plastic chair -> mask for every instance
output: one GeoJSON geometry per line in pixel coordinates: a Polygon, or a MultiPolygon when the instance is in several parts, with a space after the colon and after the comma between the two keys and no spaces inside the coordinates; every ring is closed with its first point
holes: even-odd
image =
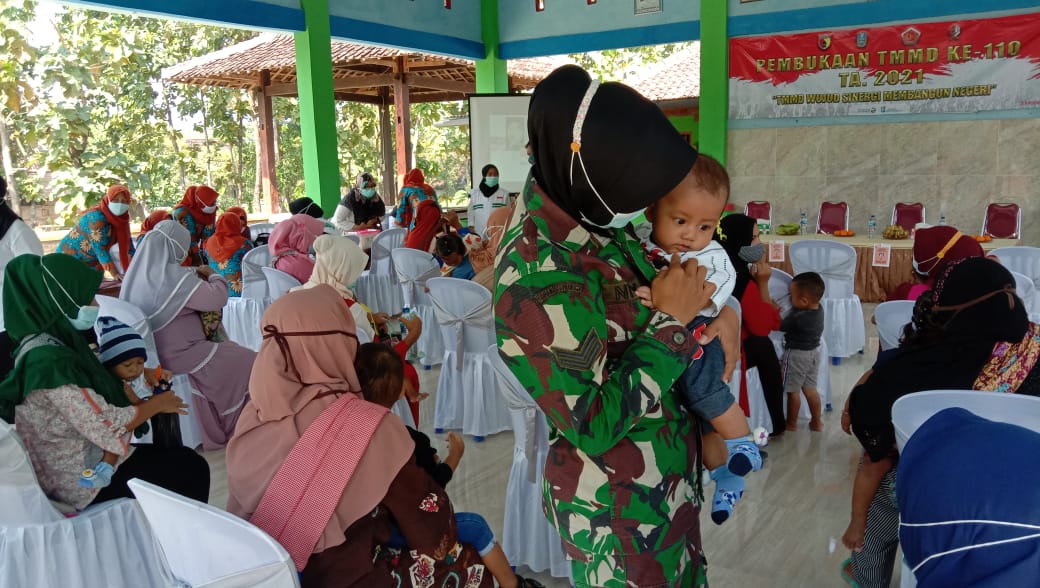
{"type": "Polygon", "coordinates": [[[1005,267],[1011,271],[1020,273],[1028,277],[1040,289],[1040,248],[1028,246],[1013,246],[994,249],[990,254],[996,256],[1005,267]]]}
{"type": "Polygon", "coordinates": [[[443,358],[435,402],[434,425],[436,430],[459,429],[481,441],[485,436],[509,429],[511,425],[508,411],[500,396],[495,393],[495,378],[486,359],[486,348],[496,341],[491,293],[483,286],[466,280],[436,277],[428,280],[429,297],[444,345],[443,358]]]}
{"type": "Polygon", "coordinates": [[[402,307],[406,306],[420,317],[424,324],[432,328],[424,329],[414,348],[426,369],[441,362],[445,349],[440,333],[432,327],[437,324],[437,320],[428,295],[425,291],[427,280],[441,275],[439,265],[430,253],[408,248],[397,248],[391,253],[397,278],[402,305],[392,312],[399,312],[402,307]]]}
{"type": "Polygon", "coordinates": [[[258,299],[262,300],[268,297],[268,285],[261,268],[271,266],[272,256],[267,245],[261,245],[247,252],[242,258],[242,298],[258,299]]]}
{"type": "Polygon", "coordinates": [[[67,518],[52,505],[39,485],[27,452],[12,426],[0,419],[0,586],[20,587],[39,586],[56,586],[76,588],[92,588],[98,586],[179,586],[157,550],[147,522],[137,502],[127,499],[112,500],[88,508],[74,517],[67,518]]]}
{"type": "Polygon", "coordinates": [[[817,221],[817,234],[832,234],[838,230],[847,230],[849,225],[849,209],[846,202],[825,202],[820,205],[817,221]]]}
{"type": "Polygon", "coordinates": [[[917,224],[926,222],[926,210],[924,204],[919,203],[897,203],[893,206],[891,225],[897,225],[909,232],[913,230],[917,224]]]}
{"type": "MultiPolygon", "coordinates": [[[[952,408],[962,408],[977,416],[994,422],[1011,424],[1040,433],[1040,398],[1025,395],[957,390],[937,390],[910,394],[898,399],[891,409],[898,450],[908,456],[911,469],[901,460],[897,477],[901,521],[919,525],[944,521],[934,519],[936,508],[926,508],[931,514],[923,518],[915,507],[926,501],[944,500],[950,503],[949,511],[953,520],[971,519],[971,529],[950,525],[939,527],[901,525],[899,536],[909,557],[923,565],[935,566],[941,559],[925,565],[925,554],[935,555],[949,551],[948,556],[963,557],[959,562],[947,562],[946,566],[955,565],[966,574],[965,579],[971,578],[969,565],[972,557],[982,558],[1001,546],[984,547],[965,553],[961,548],[995,539],[994,534],[1000,535],[1002,540],[1024,537],[1036,545],[1036,535],[1040,525],[1035,509],[1026,504],[1020,508],[1014,521],[1019,527],[1002,526],[999,533],[984,520],[995,517],[980,514],[990,509],[982,508],[979,502],[987,500],[986,492],[979,493],[973,488],[965,488],[964,476],[951,471],[951,480],[939,480],[927,475],[914,475],[913,463],[922,459],[932,459],[914,451],[915,433],[939,412],[952,408]]],[[[915,587],[918,582],[905,559],[902,564],[902,587],[915,587]]],[[[1021,573],[1004,575],[1001,579],[985,585],[1023,585],[1021,573]]],[[[1007,479],[1027,477],[1036,470],[1027,470],[1018,476],[1006,471],[1007,479]]],[[[987,448],[979,450],[996,460],[1001,460],[987,448]]],[[[986,470],[986,465],[972,460],[976,470],[986,470]]],[[[1013,458],[1014,467],[1028,467],[1025,463],[1013,458]]],[[[1023,487],[1032,488],[1035,484],[1025,480],[1023,487]]],[[[1007,504],[1008,496],[993,499],[1007,504]]],[[[1012,485],[1006,492],[1017,493],[1016,485],[1012,485]]],[[[1015,543],[1008,543],[1007,548],[1014,548],[1015,543]]],[[[999,446],[999,439],[990,443],[999,446]]],[[[1012,504],[1020,503],[1012,498],[1012,504]]]]}
{"type": "Polygon", "coordinates": [[[915,302],[907,300],[898,300],[879,303],[874,314],[879,337],[879,346],[882,351],[897,348],[903,331],[903,327],[911,321],[915,302]]]}
{"type": "Polygon", "coordinates": [[[781,315],[785,315],[790,311],[792,307],[790,291],[790,285],[794,277],[782,270],[773,268],[771,272],[770,279],[768,283],[768,289],[770,296],[773,300],[779,306],[781,315]]]}
{"type": "Polygon", "coordinates": [[[139,479],[131,479],[128,484],[145,514],[170,568],[177,578],[193,587],[222,588],[242,587],[271,588],[299,587],[299,579],[294,563],[285,549],[266,533],[248,522],[220,509],[179,495],[139,479]]]}
{"type": "Polygon", "coordinates": [[[296,278],[287,273],[272,267],[263,267],[262,270],[267,282],[271,300],[273,301],[284,295],[292,288],[302,285],[296,278]]]}
{"type": "Polygon", "coordinates": [[[249,225],[250,233],[250,239],[255,242],[260,236],[265,234],[269,235],[275,226],[275,223],[256,223],[258,224],[249,225]]]}
{"type": "Polygon", "coordinates": [[[499,355],[497,344],[490,344],[486,351],[489,364],[497,376],[497,387],[509,408],[514,436],[514,448],[512,465],[506,491],[502,546],[507,557],[513,565],[525,565],[538,573],[548,569],[553,577],[570,578],[570,564],[566,558],[559,532],[550,525],[543,512],[543,468],[549,451],[548,424],[544,415],[530,394],[519,382],[499,355]]]}
{"type": "Polygon", "coordinates": [[[750,201],[745,206],[744,214],[754,219],[766,219],[772,226],[771,204],[767,201],[750,201]]]}
{"type": "Polygon", "coordinates": [[[270,303],[270,299],[266,298],[257,299],[253,298],[235,297],[229,299],[223,310],[222,323],[230,340],[258,352],[263,339],[261,328],[262,317],[270,303]]]}
{"type": "Polygon", "coordinates": [[[1011,271],[1016,283],[1016,293],[1023,302],[1030,320],[1036,323],[1040,318],[1040,294],[1033,282],[1029,277],[1017,272],[1011,271]]]}
{"type": "Polygon", "coordinates": [[[346,234],[345,237],[355,242],[355,244],[359,245],[360,247],[361,243],[361,238],[359,235],[355,234],[346,234]]]}
{"type": "Polygon", "coordinates": [[[981,233],[997,239],[1019,239],[1021,234],[1021,209],[1018,204],[1010,203],[1004,204],[992,203],[987,206],[982,227],[981,233]]]}
{"type": "Polygon", "coordinates": [[[845,244],[831,241],[800,241],[791,244],[789,250],[793,270],[795,274],[811,271],[820,274],[827,286],[821,304],[825,314],[825,327],[823,337],[833,358],[849,357],[865,348],[866,338],[862,305],[854,290],[857,255],[855,249],[845,244]]]}
{"type": "MultiPolygon", "coordinates": [[[[147,353],[146,367],[157,368],[160,364],[153,334],[143,311],[131,303],[117,298],[101,295],[96,295],[100,316],[110,316],[129,326],[139,334],[144,341],[147,353]]],[[[182,443],[186,446],[194,448],[200,446],[202,442],[200,430],[194,414],[194,398],[196,394],[187,374],[174,374],[171,384],[173,392],[189,405],[188,414],[179,416],[182,443]]],[[[152,443],[151,430],[142,437],[132,439],[134,443],[148,444],[152,443]]]]}
{"type": "Polygon", "coordinates": [[[383,312],[389,314],[399,313],[403,305],[398,277],[391,254],[392,249],[402,248],[406,229],[394,228],[381,231],[373,240],[370,252],[370,269],[362,273],[353,287],[359,301],[365,304],[374,312],[383,312]]]}

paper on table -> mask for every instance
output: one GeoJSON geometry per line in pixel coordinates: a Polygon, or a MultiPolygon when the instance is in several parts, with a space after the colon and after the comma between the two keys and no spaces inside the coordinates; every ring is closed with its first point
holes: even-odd
{"type": "Polygon", "coordinates": [[[771,263],[781,263],[785,261],[785,243],[782,241],[772,241],[768,243],[769,247],[768,260],[771,263]]]}
{"type": "Polygon", "coordinates": [[[891,246],[886,244],[875,244],[873,247],[873,258],[872,265],[875,267],[890,267],[891,259],[891,246]]]}

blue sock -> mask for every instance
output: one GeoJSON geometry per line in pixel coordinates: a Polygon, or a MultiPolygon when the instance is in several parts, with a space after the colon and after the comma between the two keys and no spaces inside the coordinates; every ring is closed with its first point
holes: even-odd
{"type": "Polygon", "coordinates": [[[106,462],[102,461],[97,464],[93,469],[84,470],[78,482],[81,487],[92,488],[103,488],[109,486],[114,472],[114,467],[106,462]]]}
{"type": "Polygon", "coordinates": [[[728,467],[731,472],[738,476],[744,476],[753,471],[757,471],[761,469],[763,461],[759,448],[751,436],[741,438],[725,440],[728,452],[728,467]]]}
{"type": "Polygon", "coordinates": [[[740,499],[746,486],[743,478],[730,472],[727,466],[720,466],[711,471],[710,475],[716,486],[713,498],[711,517],[716,524],[723,524],[731,515],[735,505],[740,499]]]}

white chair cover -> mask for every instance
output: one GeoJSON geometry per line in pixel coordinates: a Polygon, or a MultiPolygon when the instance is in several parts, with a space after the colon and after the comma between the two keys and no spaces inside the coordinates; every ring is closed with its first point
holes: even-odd
{"type": "Polygon", "coordinates": [[[265,298],[252,298],[236,297],[229,299],[223,310],[223,316],[222,323],[230,340],[254,351],[259,351],[263,334],[261,330],[262,317],[271,300],[265,298]]]}
{"type": "Polygon", "coordinates": [[[854,291],[856,260],[856,251],[846,244],[829,241],[800,241],[791,244],[789,248],[793,271],[797,274],[810,271],[820,274],[827,286],[821,305],[825,313],[824,339],[833,357],[848,357],[864,349],[866,341],[862,304],[854,291]]]}
{"type": "MultiPolygon", "coordinates": [[[[897,399],[892,408],[892,420],[895,431],[897,446],[901,453],[910,438],[922,424],[941,410],[954,407],[961,407],[987,420],[1014,424],[1040,433],[1040,399],[1030,396],[1022,395],[959,390],[935,390],[909,394],[897,399]]],[[[916,578],[905,560],[902,560],[900,588],[913,588],[917,585],[916,578]]]]}
{"type": "Polygon", "coordinates": [[[781,315],[785,315],[791,310],[792,306],[790,294],[790,284],[793,279],[791,275],[779,269],[773,268],[771,272],[768,284],[768,289],[770,296],[777,304],[780,308],[781,315]]]}
{"type": "MultiPolygon", "coordinates": [[[[143,311],[131,303],[118,298],[101,295],[96,295],[100,311],[100,316],[111,316],[134,329],[143,338],[148,355],[145,367],[154,368],[160,365],[153,334],[143,311]]],[[[186,374],[174,374],[172,383],[174,393],[189,405],[188,415],[180,415],[179,422],[183,444],[188,447],[198,447],[202,441],[198,423],[193,414],[195,392],[186,374]]],[[[150,444],[152,441],[151,430],[142,437],[133,439],[134,443],[150,444]]]]}
{"type": "Polygon", "coordinates": [[[273,230],[276,224],[272,223],[256,223],[258,224],[249,225],[250,233],[250,239],[254,241],[262,234],[270,234],[273,230]]]}
{"type": "MultiPolygon", "coordinates": [[[[740,377],[742,366],[741,362],[738,357],[729,385],[731,393],[735,402],[739,402],[741,391],[741,377],[740,377]]],[[[726,305],[734,309],[738,317],[738,328],[737,333],[741,332],[742,320],[742,310],[739,302],[735,297],[731,296],[727,300],[726,305]]]]}
{"type": "MultiPolygon", "coordinates": [[[[771,418],[764,400],[764,392],[757,368],[750,368],[745,375],[750,415],[749,420],[749,426],[753,429],[760,426],[773,433],[771,418]]],[[[820,395],[822,406],[829,411],[832,404],[832,389],[830,381],[830,367],[828,351],[825,340],[821,339],[820,344],[817,350],[819,356],[817,380],[817,390],[820,395]]],[[[782,360],[783,354],[783,333],[779,331],[772,331],[769,336],[777,353],[777,358],[782,360]]],[[[811,415],[803,393],[799,416],[803,419],[810,419],[811,415]]],[[[786,396],[782,399],[785,415],[786,413],[786,396]]]]}
{"type": "Polygon", "coordinates": [[[1012,246],[994,249],[990,254],[997,256],[1000,261],[1007,269],[1024,275],[1030,278],[1036,287],[1040,288],[1040,247],[1024,246],[1012,246]]]}
{"type": "Polygon", "coordinates": [[[548,569],[554,577],[570,577],[570,564],[566,558],[558,531],[550,525],[543,512],[543,469],[549,450],[548,425],[542,412],[533,399],[510,371],[499,355],[497,345],[493,343],[487,349],[488,362],[498,377],[496,386],[509,406],[514,434],[514,446],[513,461],[507,488],[502,547],[509,561],[515,565],[525,565],[538,573],[548,569]]]}
{"type": "Polygon", "coordinates": [[[270,300],[274,301],[285,294],[292,288],[302,285],[296,278],[287,273],[272,267],[263,267],[262,270],[267,282],[270,295],[270,300]]]}
{"type": "Polygon", "coordinates": [[[1016,293],[1023,301],[1025,305],[1027,313],[1031,321],[1036,322],[1040,319],[1040,292],[1028,276],[1013,270],[1012,274],[1016,282],[1016,293]]]}
{"type": "Polygon", "coordinates": [[[898,300],[880,303],[876,308],[874,314],[879,337],[879,343],[881,351],[897,348],[903,331],[903,327],[911,321],[915,302],[907,300],[898,300]]]}
{"type": "Polygon", "coordinates": [[[422,335],[414,348],[425,367],[439,364],[442,360],[445,350],[444,341],[437,329],[431,328],[438,323],[429,297],[425,290],[428,279],[441,276],[439,265],[430,253],[408,248],[398,248],[391,252],[403,300],[402,307],[407,306],[411,311],[416,313],[429,328],[424,328],[422,335]]]}
{"type": "Polygon", "coordinates": [[[0,587],[44,587],[57,586],[74,588],[155,586],[160,587],[179,586],[160,556],[144,516],[136,502],[128,499],[109,501],[87,509],[75,517],[65,518],[48,500],[39,486],[28,455],[12,426],[0,420],[0,587]]]}
{"type": "Polygon", "coordinates": [[[435,403],[434,425],[436,429],[462,429],[465,434],[484,436],[509,429],[511,425],[508,409],[496,391],[496,379],[487,360],[487,347],[496,341],[490,291],[478,284],[455,278],[432,278],[426,283],[430,290],[429,297],[445,348],[435,403]]]}
{"type": "Polygon", "coordinates": [[[404,305],[401,290],[391,254],[391,250],[402,247],[406,230],[402,228],[390,228],[382,231],[373,239],[370,251],[370,269],[362,273],[353,286],[357,298],[374,312],[393,314],[399,312],[404,305]]]}
{"type": "Polygon", "coordinates": [[[141,506],[173,574],[180,580],[193,587],[222,588],[242,587],[271,588],[299,587],[299,581],[295,566],[289,555],[281,545],[263,531],[246,521],[215,507],[179,495],[139,479],[131,479],[128,484],[141,506]]]}
{"type": "Polygon", "coordinates": [[[268,297],[268,290],[267,281],[262,271],[263,267],[271,266],[272,257],[268,245],[262,245],[251,250],[244,255],[242,261],[242,277],[243,289],[242,298],[264,299],[268,297]]]}

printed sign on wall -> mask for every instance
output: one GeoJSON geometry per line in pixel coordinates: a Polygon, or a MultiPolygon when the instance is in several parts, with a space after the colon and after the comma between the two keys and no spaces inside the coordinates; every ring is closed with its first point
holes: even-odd
{"type": "Polygon", "coordinates": [[[1040,16],[1034,14],[988,19],[923,23],[732,39],[730,62],[730,118],[741,119],[923,113],[953,113],[1040,107],[1040,16]]]}

